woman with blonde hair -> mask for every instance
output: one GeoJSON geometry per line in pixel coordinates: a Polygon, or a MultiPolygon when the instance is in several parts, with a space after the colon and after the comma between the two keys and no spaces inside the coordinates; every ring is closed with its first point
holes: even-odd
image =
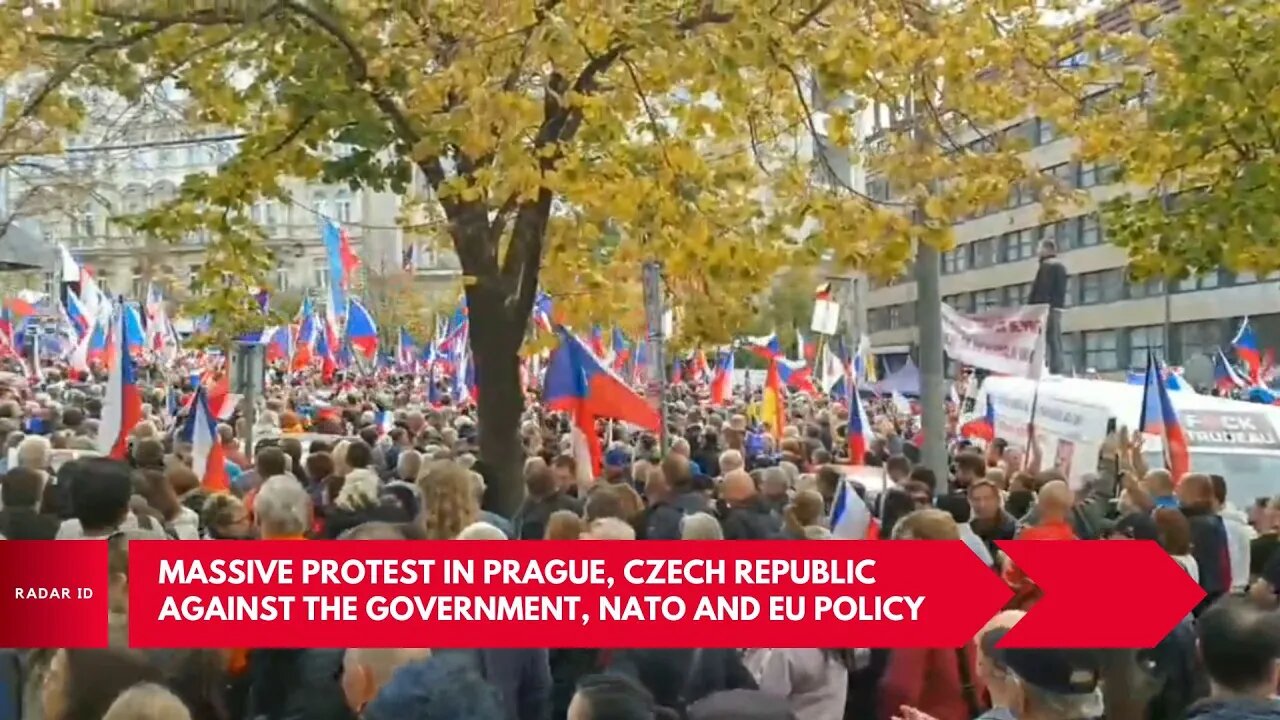
{"type": "Polygon", "coordinates": [[[582,520],[580,516],[571,510],[557,510],[549,516],[544,538],[548,540],[577,540],[584,531],[582,520]]]}
{"type": "Polygon", "coordinates": [[[427,539],[436,540],[454,539],[467,527],[479,519],[480,509],[475,494],[470,471],[453,462],[441,461],[425,465],[417,481],[422,494],[423,508],[423,525],[427,539]]]}

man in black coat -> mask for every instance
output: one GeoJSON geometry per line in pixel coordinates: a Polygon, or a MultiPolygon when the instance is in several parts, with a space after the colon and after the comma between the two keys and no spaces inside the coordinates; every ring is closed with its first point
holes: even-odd
{"type": "Polygon", "coordinates": [[[1066,268],[1057,257],[1057,250],[1055,240],[1047,239],[1041,243],[1039,251],[1039,265],[1030,289],[1028,299],[1029,304],[1044,304],[1050,307],[1045,334],[1048,370],[1053,374],[1063,374],[1064,368],[1061,319],[1066,297],[1068,274],[1066,268]]]}
{"type": "Polygon", "coordinates": [[[45,475],[39,471],[23,467],[15,467],[4,474],[0,481],[0,502],[3,508],[0,512],[0,536],[13,540],[54,540],[60,524],[59,518],[40,514],[38,505],[44,491],[45,475]]]}

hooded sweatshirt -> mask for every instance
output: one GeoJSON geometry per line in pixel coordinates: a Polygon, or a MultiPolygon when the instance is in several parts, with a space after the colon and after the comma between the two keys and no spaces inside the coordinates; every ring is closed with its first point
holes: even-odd
{"type": "Polygon", "coordinates": [[[1231,590],[1236,591],[1244,590],[1250,584],[1251,544],[1257,533],[1250,525],[1246,516],[1231,505],[1226,505],[1218,513],[1222,519],[1227,533],[1229,559],[1231,571],[1231,590]]]}

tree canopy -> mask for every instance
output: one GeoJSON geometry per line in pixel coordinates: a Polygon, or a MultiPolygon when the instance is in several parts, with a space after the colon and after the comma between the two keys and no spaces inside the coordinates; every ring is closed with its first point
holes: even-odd
{"type": "Polygon", "coordinates": [[[814,265],[824,256],[840,266],[886,274],[898,271],[920,241],[950,247],[953,222],[1004,205],[1013,186],[1031,185],[1050,201],[1055,187],[1022,157],[1025,141],[995,130],[1037,113],[1066,130],[1078,122],[1081,98],[1107,71],[1059,63],[1075,32],[1049,20],[1078,3],[1065,0],[957,0],[952,2],[809,0],[781,3],[692,0],[602,3],[591,0],[444,0],[437,2],[286,0],[204,4],[141,2],[41,4],[16,20],[46,48],[93,48],[67,72],[128,97],[152,83],[170,83],[186,93],[190,121],[244,133],[237,152],[214,173],[190,177],[172,203],[137,220],[139,230],[174,239],[199,227],[210,231],[217,269],[233,269],[234,281],[208,277],[211,304],[235,303],[229,282],[257,283],[269,264],[248,208],[261,198],[287,199],[286,176],[406,193],[418,204],[414,233],[438,233],[457,253],[465,278],[479,388],[482,454],[507,467],[519,413],[516,357],[537,291],[544,286],[574,323],[636,319],[641,262],[658,259],[687,336],[722,343],[751,319],[750,299],[768,288],[778,268],[814,265]],[[891,199],[871,199],[837,167],[855,158],[883,181],[891,199]],[[864,144],[871,116],[885,128],[864,144]]]}
{"type": "Polygon", "coordinates": [[[1223,267],[1265,273],[1280,269],[1280,246],[1273,241],[1280,229],[1280,67],[1275,55],[1280,42],[1280,5],[1264,0],[1245,0],[1224,5],[1203,0],[1185,0],[1178,14],[1167,17],[1143,50],[1143,65],[1148,71],[1145,112],[1133,112],[1098,155],[1119,161],[1125,178],[1141,189],[1107,204],[1105,218],[1109,239],[1127,248],[1137,274],[1178,277],[1223,267]]]}

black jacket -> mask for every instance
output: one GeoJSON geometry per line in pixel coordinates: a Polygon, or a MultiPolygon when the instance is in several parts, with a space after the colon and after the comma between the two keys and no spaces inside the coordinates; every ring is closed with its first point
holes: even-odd
{"type": "Polygon", "coordinates": [[[499,691],[505,710],[505,719],[494,720],[550,720],[552,711],[552,680],[548,649],[482,649],[478,650],[439,650],[437,654],[457,654],[464,657],[489,684],[499,691]]]}
{"type": "Polygon", "coordinates": [[[642,539],[657,540],[681,540],[681,523],[685,515],[700,512],[710,512],[711,509],[705,497],[697,492],[685,492],[673,495],[668,499],[651,504],[644,513],[642,539]]]}
{"type": "Polygon", "coordinates": [[[722,525],[725,540],[764,540],[776,538],[781,529],[781,522],[760,499],[756,499],[746,506],[729,508],[723,518],[722,525]]]}
{"type": "Polygon", "coordinates": [[[1217,514],[1207,510],[1199,510],[1183,507],[1182,511],[1189,521],[1191,534],[1192,554],[1199,568],[1199,583],[1206,594],[1208,602],[1229,591],[1231,584],[1231,575],[1228,538],[1223,521],[1217,514]]]}
{"type": "Polygon", "coordinates": [[[256,720],[357,720],[346,703],[340,680],[343,669],[344,649],[263,649],[250,651],[246,670],[250,684],[247,716],[256,720]]]}
{"type": "Polygon", "coordinates": [[[41,515],[33,508],[14,507],[0,510],[0,536],[10,540],[51,540],[55,538],[60,525],[59,519],[51,516],[41,515]]]}
{"type": "Polygon", "coordinates": [[[1055,256],[1041,259],[1037,272],[1030,289],[1028,297],[1028,304],[1046,304],[1055,309],[1060,309],[1064,307],[1066,296],[1068,275],[1065,266],[1055,256]]]}
{"type": "Polygon", "coordinates": [[[655,702],[660,706],[683,712],[685,706],[711,694],[725,690],[746,689],[757,689],[757,685],[736,651],[731,649],[705,649],[700,651],[696,668],[694,664],[695,651],[691,649],[630,649],[613,652],[608,669],[630,675],[652,692],[655,702]]]}
{"type": "Polygon", "coordinates": [[[546,529],[551,515],[560,510],[569,510],[576,513],[581,513],[581,504],[573,498],[563,493],[558,492],[546,498],[527,498],[515,515],[513,522],[515,533],[515,539],[528,540],[540,540],[545,537],[546,529]]]}

